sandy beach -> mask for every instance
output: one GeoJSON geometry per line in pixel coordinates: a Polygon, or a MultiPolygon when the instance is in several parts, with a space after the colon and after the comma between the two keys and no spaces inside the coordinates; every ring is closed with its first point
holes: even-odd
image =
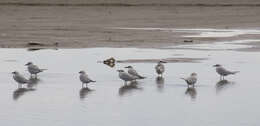
{"type": "Polygon", "coordinates": [[[194,35],[194,33],[186,32],[177,32],[171,29],[221,29],[227,30],[231,29],[252,30],[258,30],[260,25],[260,19],[259,15],[260,11],[260,7],[256,6],[54,6],[35,6],[5,5],[1,5],[0,10],[1,11],[0,16],[1,17],[0,24],[0,46],[4,48],[25,48],[29,42],[33,42],[44,43],[46,47],[50,47],[54,46],[54,43],[58,43],[58,48],[78,48],[101,47],[132,47],[153,48],[157,48],[174,45],[185,44],[184,40],[193,40],[193,43],[209,43],[219,41],[224,41],[246,39],[259,39],[259,34],[243,34],[227,37],[183,37],[186,35],[194,35]],[[147,28],[158,28],[154,30],[147,30],[147,28]],[[169,29],[167,30],[160,30],[162,29],[169,29]]]}

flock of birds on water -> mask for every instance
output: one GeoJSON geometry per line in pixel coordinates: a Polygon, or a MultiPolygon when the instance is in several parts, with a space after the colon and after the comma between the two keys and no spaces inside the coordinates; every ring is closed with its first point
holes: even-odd
{"type": "MultiPolygon", "coordinates": [[[[121,69],[119,70],[117,70],[119,74],[119,78],[124,81],[124,85],[128,85],[128,82],[133,83],[131,82],[135,82],[140,79],[144,79],[147,78],[141,75],[131,66],[126,66],[128,67],[124,67],[128,69],[128,71],[127,72],[121,69]]],[[[26,64],[29,74],[30,72],[31,77],[29,78],[37,78],[37,74],[38,74],[48,69],[41,69],[36,65],[31,62],[29,62],[26,64]]],[[[233,75],[239,72],[240,71],[230,71],[226,69],[221,65],[219,64],[217,64],[213,66],[216,67],[216,71],[220,76],[220,80],[224,80],[224,77],[229,75],[233,75]]],[[[12,72],[13,76],[13,78],[18,84],[19,89],[24,84],[29,84],[30,82],[30,80],[25,78],[24,76],[17,71],[13,71],[15,72],[12,72]]],[[[83,70],[79,72],[79,80],[80,80],[82,84],[82,88],[87,87],[87,84],[97,82],[89,78],[88,74],[84,71],[83,70]]],[[[191,73],[191,75],[185,78],[179,78],[182,79],[186,82],[188,87],[192,86],[193,88],[197,81],[197,73],[191,73]]],[[[165,72],[165,68],[164,63],[166,63],[167,62],[161,60],[156,64],[155,69],[155,71],[158,75],[158,77],[163,77],[163,73],[165,72]]]]}

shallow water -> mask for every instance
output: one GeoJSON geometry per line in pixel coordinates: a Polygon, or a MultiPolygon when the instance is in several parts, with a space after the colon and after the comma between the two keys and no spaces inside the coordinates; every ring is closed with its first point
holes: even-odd
{"type": "Polygon", "coordinates": [[[33,125],[43,126],[50,125],[59,125],[63,126],[76,125],[90,125],[95,126],[106,125],[117,126],[126,125],[130,126],[135,125],[183,125],[187,126],[194,125],[199,126],[204,125],[217,126],[222,125],[251,126],[255,126],[260,124],[258,117],[260,116],[260,111],[258,107],[260,103],[258,99],[260,86],[260,82],[257,78],[260,73],[257,68],[260,62],[256,57],[260,56],[260,52],[242,52],[230,50],[203,50],[181,49],[147,49],[125,48],[91,48],[89,49],[76,49],[44,50],[29,52],[24,49],[0,49],[1,56],[0,79],[1,83],[0,92],[1,105],[0,124],[6,126],[19,124],[24,126],[33,125]],[[118,63],[112,68],[97,62],[112,57],[118,60],[139,59],[152,59],[175,58],[208,58],[198,63],[167,63],[165,75],[163,79],[157,78],[154,69],[155,63],[131,63],[140,73],[148,78],[137,82],[139,84],[124,87],[122,82],[118,77],[117,69],[121,69],[130,64],[126,63],[118,63]],[[15,70],[19,71],[27,77],[29,77],[24,64],[31,60],[40,67],[48,70],[40,74],[38,80],[28,88],[26,86],[20,90],[12,78],[11,72],[15,70]],[[217,63],[223,64],[228,69],[241,71],[237,75],[227,77],[227,81],[223,81],[219,82],[219,77],[212,66],[217,63]],[[89,85],[89,89],[81,89],[81,84],[78,78],[78,72],[81,70],[86,70],[90,77],[98,82],[89,85]],[[197,72],[199,77],[195,89],[188,89],[184,81],[178,78],[188,76],[192,72],[197,72]]]}
{"type": "Polygon", "coordinates": [[[213,38],[211,37],[218,38],[235,37],[241,35],[258,35],[260,34],[260,30],[258,29],[211,29],[207,28],[203,29],[185,29],[167,28],[151,28],[149,27],[145,28],[141,28],[123,27],[113,27],[113,29],[118,29],[135,30],[145,30],[152,31],[156,30],[159,31],[172,32],[176,32],[189,33],[189,35],[184,35],[181,37],[192,38],[197,38],[195,37],[204,38],[213,38]]]}
{"type": "MultiPolygon", "coordinates": [[[[255,46],[249,44],[255,42],[260,42],[260,40],[250,40],[246,39],[248,40],[238,40],[222,42],[209,43],[205,44],[189,44],[185,45],[171,46],[173,47],[172,48],[184,49],[190,49],[207,50],[216,50],[220,51],[221,50],[223,51],[228,50],[232,50],[243,49],[247,48],[248,49],[253,47],[255,46]]],[[[172,47],[170,47],[165,47],[168,48],[170,48],[172,47]]]]}

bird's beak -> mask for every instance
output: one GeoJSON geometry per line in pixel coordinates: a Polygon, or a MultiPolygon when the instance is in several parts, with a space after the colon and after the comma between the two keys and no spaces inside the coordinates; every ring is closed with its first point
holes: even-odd
{"type": "Polygon", "coordinates": [[[216,67],[218,65],[213,65],[213,67],[216,67]]]}
{"type": "Polygon", "coordinates": [[[129,66],[128,66],[124,68],[129,68],[129,66]]]}
{"type": "Polygon", "coordinates": [[[10,73],[12,74],[16,73],[14,72],[10,73]]]}
{"type": "Polygon", "coordinates": [[[24,65],[26,66],[30,64],[28,63],[26,64],[24,65]]]}
{"type": "Polygon", "coordinates": [[[160,61],[163,63],[168,63],[165,61],[160,61]]]}

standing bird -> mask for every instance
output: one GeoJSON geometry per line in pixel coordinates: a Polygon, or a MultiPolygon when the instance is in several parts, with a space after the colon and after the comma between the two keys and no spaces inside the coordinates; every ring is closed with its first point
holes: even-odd
{"type": "Polygon", "coordinates": [[[79,74],[80,74],[79,78],[82,83],[82,87],[83,89],[85,83],[86,85],[86,87],[88,83],[93,82],[97,82],[92,80],[88,77],[88,76],[85,71],[80,71],[79,74]]]}
{"type": "Polygon", "coordinates": [[[131,66],[128,66],[124,68],[128,68],[128,74],[129,74],[136,77],[138,79],[144,79],[145,77],[138,74],[136,70],[131,66]]]}
{"type": "Polygon", "coordinates": [[[32,62],[28,62],[28,63],[24,65],[28,67],[27,68],[30,74],[31,74],[31,78],[34,74],[37,79],[37,74],[44,71],[44,70],[48,70],[46,69],[40,69],[36,64],[35,66],[32,62]]]}
{"type": "Polygon", "coordinates": [[[231,71],[227,70],[223,67],[221,66],[223,65],[217,64],[212,67],[216,67],[216,71],[220,76],[220,80],[224,80],[224,77],[229,75],[233,75],[239,72],[240,71],[231,71]]]}
{"type": "Polygon", "coordinates": [[[117,70],[119,73],[119,77],[120,79],[124,80],[125,83],[123,84],[127,85],[127,81],[132,81],[138,79],[136,77],[131,75],[132,74],[127,73],[123,70],[117,70]]]}
{"type": "Polygon", "coordinates": [[[192,85],[194,88],[194,86],[197,81],[197,74],[196,73],[192,73],[189,77],[185,78],[180,78],[184,80],[185,80],[189,88],[189,85],[192,85]]]}
{"type": "Polygon", "coordinates": [[[160,60],[156,66],[155,65],[155,69],[158,75],[162,77],[163,72],[164,74],[165,68],[164,66],[163,63],[167,63],[167,62],[160,60]]]}
{"type": "Polygon", "coordinates": [[[20,83],[22,86],[22,84],[26,84],[29,83],[29,80],[27,79],[18,72],[17,71],[13,71],[15,72],[12,72],[13,76],[13,78],[19,85],[20,87],[20,83]]]}

